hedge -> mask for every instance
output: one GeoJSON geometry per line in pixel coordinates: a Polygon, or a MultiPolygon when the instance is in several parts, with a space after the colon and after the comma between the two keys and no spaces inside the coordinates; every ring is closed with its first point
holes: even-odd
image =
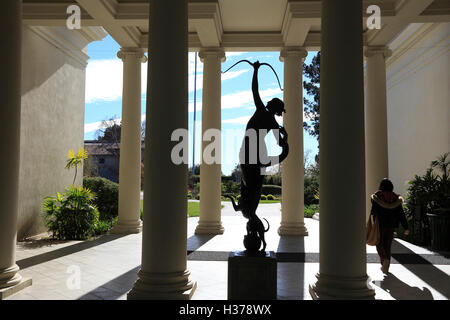
{"type": "Polygon", "coordinates": [[[266,194],[266,195],[270,194],[278,196],[280,196],[282,192],[282,190],[281,186],[275,185],[263,185],[262,188],[262,194],[266,194]]]}
{"type": "Polygon", "coordinates": [[[94,203],[98,210],[100,214],[100,220],[110,220],[117,216],[118,216],[118,206],[119,184],[115,183],[105,178],[97,177],[83,177],[83,186],[91,191],[95,194],[94,203]]]}

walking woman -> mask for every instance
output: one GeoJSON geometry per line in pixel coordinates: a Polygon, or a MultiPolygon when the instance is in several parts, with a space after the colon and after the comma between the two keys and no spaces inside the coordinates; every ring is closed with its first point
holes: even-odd
{"type": "Polygon", "coordinates": [[[409,233],[408,225],[404,211],[402,206],[403,200],[399,195],[393,192],[394,187],[392,183],[389,179],[385,178],[381,181],[378,191],[371,195],[371,200],[372,206],[371,211],[371,215],[378,218],[380,233],[380,239],[379,243],[376,247],[378,253],[380,257],[380,261],[382,265],[381,269],[384,274],[388,274],[389,270],[391,254],[391,247],[395,230],[398,226],[400,222],[405,230],[403,234],[408,235],[409,233]]]}

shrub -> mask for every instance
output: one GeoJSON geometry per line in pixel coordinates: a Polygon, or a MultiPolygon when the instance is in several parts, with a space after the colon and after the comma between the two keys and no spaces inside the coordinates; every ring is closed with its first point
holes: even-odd
{"type": "Polygon", "coordinates": [[[118,207],[119,185],[105,178],[97,177],[84,177],[83,182],[83,186],[88,189],[95,193],[94,204],[98,209],[100,213],[100,220],[105,221],[111,221],[113,218],[118,216],[118,207]]]}
{"type": "MultiPolygon", "coordinates": [[[[442,207],[447,209],[440,212],[449,212],[450,204],[449,189],[450,191],[450,170],[447,169],[450,165],[449,153],[445,153],[433,161],[423,176],[414,175],[413,179],[408,182],[409,186],[406,194],[405,211],[410,229],[409,236],[405,236],[400,232],[398,233],[399,237],[408,241],[421,245],[428,245],[430,241],[431,232],[427,213],[438,213],[442,207]]],[[[400,227],[399,231],[403,231],[400,227]]]]}
{"type": "Polygon", "coordinates": [[[266,197],[266,200],[276,200],[276,199],[272,194],[268,194],[266,197]]]}
{"type": "Polygon", "coordinates": [[[267,200],[267,196],[265,195],[261,195],[261,200],[267,200]]]}
{"type": "Polygon", "coordinates": [[[282,187],[277,185],[263,185],[262,188],[262,194],[266,194],[268,195],[270,194],[280,196],[282,192],[282,187]]]}
{"type": "Polygon", "coordinates": [[[231,194],[238,194],[240,191],[240,183],[238,183],[231,181],[228,180],[222,183],[222,193],[231,194]]]}
{"type": "Polygon", "coordinates": [[[94,234],[98,225],[99,213],[94,204],[94,194],[88,189],[72,185],[62,195],[58,192],[55,197],[46,197],[43,204],[45,215],[45,223],[55,238],[62,240],[82,240],[87,238],[94,234]]]}
{"type": "Polygon", "coordinates": [[[315,204],[311,204],[313,205],[306,205],[304,208],[304,217],[311,218],[313,217],[316,212],[319,212],[319,206],[315,204]]]}
{"type": "Polygon", "coordinates": [[[319,190],[319,185],[317,177],[305,176],[304,179],[304,201],[305,205],[316,204],[318,204],[319,200],[315,197],[317,190],[319,190]]]}
{"type": "Polygon", "coordinates": [[[99,220],[94,230],[95,235],[98,235],[106,233],[114,226],[116,225],[118,221],[118,217],[116,217],[111,220],[103,220],[105,221],[99,220]]]}

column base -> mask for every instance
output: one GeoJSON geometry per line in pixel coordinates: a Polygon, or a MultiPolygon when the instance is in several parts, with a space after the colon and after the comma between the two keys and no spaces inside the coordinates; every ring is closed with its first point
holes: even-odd
{"type": "Polygon", "coordinates": [[[32,279],[30,278],[22,278],[19,274],[20,279],[21,280],[17,283],[11,286],[4,288],[0,288],[0,300],[3,300],[12,295],[32,285],[32,279]]]}
{"type": "Polygon", "coordinates": [[[294,223],[288,223],[282,222],[279,228],[278,229],[278,234],[281,236],[308,236],[308,232],[305,226],[304,222],[294,223]]]}
{"type": "Polygon", "coordinates": [[[195,230],[195,234],[207,234],[214,235],[223,234],[224,232],[224,228],[221,222],[207,222],[199,221],[197,226],[195,230]]]}
{"type": "Polygon", "coordinates": [[[190,300],[192,297],[197,287],[197,283],[189,280],[190,271],[186,271],[177,273],[153,273],[145,272],[141,269],[138,273],[139,278],[135,283],[131,291],[127,295],[127,300],[190,300]]]}
{"type": "Polygon", "coordinates": [[[0,301],[11,295],[31,285],[31,278],[23,278],[18,272],[19,268],[15,263],[13,266],[0,270],[0,301]]]}
{"type": "Polygon", "coordinates": [[[143,221],[140,220],[136,221],[127,221],[125,222],[119,221],[110,231],[111,234],[121,234],[134,233],[138,233],[142,232],[142,222],[143,221]]]}
{"type": "Polygon", "coordinates": [[[373,300],[375,297],[375,291],[369,284],[369,278],[368,276],[357,278],[359,277],[351,278],[339,277],[326,275],[318,273],[316,276],[318,280],[316,283],[309,286],[309,292],[314,300],[373,300]]]}
{"type": "Polygon", "coordinates": [[[19,268],[15,263],[14,265],[8,268],[1,269],[0,272],[0,289],[4,289],[5,288],[14,286],[20,283],[22,279],[21,275],[18,273],[19,269],[19,268]]]}

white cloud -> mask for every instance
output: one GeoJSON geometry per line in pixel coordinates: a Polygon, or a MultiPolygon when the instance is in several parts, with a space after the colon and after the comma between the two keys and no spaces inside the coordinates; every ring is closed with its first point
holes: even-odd
{"type": "MultiPolygon", "coordinates": [[[[113,101],[120,100],[122,96],[123,76],[123,62],[119,59],[105,59],[103,60],[93,60],[89,62],[86,71],[86,95],[85,99],[86,103],[90,103],[100,101],[113,101]]],[[[189,92],[194,91],[194,73],[193,69],[194,57],[190,52],[189,57],[189,92]]],[[[143,63],[141,70],[141,93],[145,95],[147,87],[147,63],[143,63]]],[[[197,81],[196,86],[197,90],[201,90],[203,86],[203,65],[198,58],[198,64],[197,81]]],[[[233,79],[248,71],[248,70],[231,71],[222,75],[222,81],[233,79]]]]}
{"type": "MultiPolygon", "coordinates": [[[[251,115],[247,115],[249,116],[243,116],[235,118],[228,119],[222,120],[222,123],[246,125],[251,117],[251,115]]],[[[281,117],[275,116],[276,121],[281,125],[283,124],[283,117],[281,117]]]]}
{"type": "MultiPolygon", "coordinates": [[[[241,91],[225,95],[222,95],[221,101],[221,105],[222,109],[228,109],[246,107],[249,103],[253,104],[253,94],[251,90],[244,90],[246,91],[241,91]]],[[[277,88],[271,88],[260,91],[260,96],[263,100],[268,100],[276,96],[281,94],[281,91],[277,88]]],[[[196,107],[197,111],[202,110],[202,104],[199,100],[196,107]]],[[[189,112],[194,112],[193,102],[189,104],[189,112]]]]}
{"type": "Polygon", "coordinates": [[[251,116],[241,116],[243,117],[234,118],[230,119],[222,120],[223,123],[236,124],[247,124],[251,116]]]}
{"type": "Polygon", "coordinates": [[[98,122],[89,123],[85,124],[84,128],[84,132],[86,133],[90,132],[95,131],[102,128],[102,121],[98,121],[98,122]]]}
{"type": "MultiPolygon", "coordinates": [[[[189,75],[194,74],[195,72],[195,53],[193,52],[189,52],[188,57],[188,69],[189,75]]],[[[203,64],[197,54],[197,74],[202,73],[203,73],[203,64]]]]}
{"type": "MultiPolygon", "coordinates": [[[[87,133],[94,131],[105,128],[104,124],[103,126],[103,121],[96,121],[98,122],[86,123],[84,126],[84,132],[87,133]]],[[[143,114],[141,116],[141,122],[145,121],[146,120],[146,116],[147,115],[143,114]]],[[[112,120],[115,121],[113,122],[120,123],[122,119],[121,118],[117,118],[112,120]]]]}
{"type": "Polygon", "coordinates": [[[107,101],[113,101],[119,99],[122,94],[122,67],[122,61],[118,59],[110,59],[106,60],[93,60],[89,62],[86,71],[86,102],[88,103],[100,100],[107,101]]]}
{"type": "Polygon", "coordinates": [[[229,71],[223,74],[222,75],[222,81],[229,80],[237,77],[246,72],[250,71],[250,69],[245,69],[243,70],[233,71],[229,71]]]}
{"type": "MultiPolygon", "coordinates": [[[[242,91],[222,96],[222,109],[226,109],[237,108],[242,107],[249,103],[253,103],[253,94],[251,90],[245,90],[247,91],[242,91]]],[[[269,88],[259,92],[261,99],[266,100],[280,94],[282,92],[276,88],[269,88]]]]}
{"type": "MultiPolygon", "coordinates": [[[[99,101],[113,101],[121,99],[122,95],[123,77],[123,62],[119,59],[105,59],[101,60],[93,60],[89,62],[86,71],[86,94],[85,101],[88,103],[99,101]]],[[[147,71],[147,63],[143,63],[141,69],[141,92],[146,93],[147,71]]]]}
{"type": "Polygon", "coordinates": [[[238,56],[243,54],[246,52],[226,52],[225,55],[226,53],[226,58],[232,57],[234,56],[238,56]]]}

